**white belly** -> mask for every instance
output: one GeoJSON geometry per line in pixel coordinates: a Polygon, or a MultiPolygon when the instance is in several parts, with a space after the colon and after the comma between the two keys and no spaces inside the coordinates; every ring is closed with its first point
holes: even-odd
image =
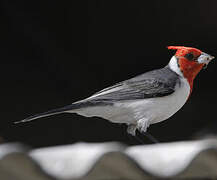
{"type": "Polygon", "coordinates": [[[181,80],[181,84],[176,86],[176,90],[173,94],[163,97],[151,98],[140,100],[123,101],[116,103],[112,106],[102,106],[90,107],[81,109],[75,113],[89,117],[94,116],[102,117],[109,120],[115,123],[120,123],[135,124],[141,119],[147,119],[149,124],[153,124],[167,119],[177,112],[186,102],[190,93],[190,87],[186,79],[182,78],[181,80]]]}

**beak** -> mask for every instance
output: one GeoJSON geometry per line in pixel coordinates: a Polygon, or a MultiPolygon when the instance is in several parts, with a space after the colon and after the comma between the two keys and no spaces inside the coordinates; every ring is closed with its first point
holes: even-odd
{"type": "Polygon", "coordinates": [[[200,56],[198,57],[197,62],[200,64],[205,64],[207,66],[210,61],[215,58],[215,57],[203,52],[202,52],[200,56]]]}

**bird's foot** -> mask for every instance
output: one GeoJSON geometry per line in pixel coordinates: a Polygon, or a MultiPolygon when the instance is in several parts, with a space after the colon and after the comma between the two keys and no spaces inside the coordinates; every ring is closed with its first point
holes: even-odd
{"type": "Polygon", "coordinates": [[[148,127],[149,127],[149,124],[147,119],[140,119],[137,123],[137,129],[138,129],[140,133],[146,132],[148,127]]]}
{"type": "Polygon", "coordinates": [[[137,125],[133,124],[128,124],[127,131],[127,133],[134,137],[139,143],[144,144],[145,144],[145,141],[143,139],[139,138],[139,135],[138,137],[136,133],[137,127],[137,125]]]}
{"type": "Polygon", "coordinates": [[[137,128],[141,134],[142,134],[148,138],[148,139],[154,143],[159,143],[159,141],[149,133],[147,132],[147,128],[148,128],[150,124],[147,122],[150,122],[146,119],[142,119],[140,120],[139,120],[137,124],[137,128]]]}
{"type": "Polygon", "coordinates": [[[133,136],[136,136],[136,132],[137,126],[134,124],[129,124],[127,128],[127,132],[133,136]]]}
{"type": "Polygon", "coordinates": [[[138,121],[136,125],[134,124],[128,124],[127,131],[130,135],[134,136],[140,143],[145,144],[145,141],[143,139],[139,138],[140,137],[136,135],[136,130],[138,129],[139,132],[143,135],[147,137],[151,142],[155,143],[159,143],[160,142],[149,133],[147,131],[148,126],[149,128],[149,124],[147,120],[146,119],[142,119],[138,121]]]}

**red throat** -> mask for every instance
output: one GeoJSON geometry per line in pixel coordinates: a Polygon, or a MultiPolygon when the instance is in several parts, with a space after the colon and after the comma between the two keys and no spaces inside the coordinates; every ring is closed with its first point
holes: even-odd
{"type": "Polygon", "coordinates": [[[193,82],[195,78],[200,71],[203,67],[203,64],[198,64],[198,63],[193,61],[189,61],[183,57],[180,57],[178,60],[178,62],[180,69],[183,74],[184,77],[188,80],[191,90],[192,93],[193,86],[193,82]]]}

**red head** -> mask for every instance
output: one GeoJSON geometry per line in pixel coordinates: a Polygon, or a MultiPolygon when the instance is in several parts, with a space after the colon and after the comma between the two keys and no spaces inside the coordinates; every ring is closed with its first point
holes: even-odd
{"type": "Polygon", "coordinates": [[[177,50],[175,56],[177,60],[178,66],[183,75],[188,81],[191,87],[191,91],[193,87],[193,81],[196,76],[204,66],[207,66],[208,64],[214,57],[207,54],[203,52],[198,49],[190,47],[178,46],[168,46],[168,49],[177,50]]]}

